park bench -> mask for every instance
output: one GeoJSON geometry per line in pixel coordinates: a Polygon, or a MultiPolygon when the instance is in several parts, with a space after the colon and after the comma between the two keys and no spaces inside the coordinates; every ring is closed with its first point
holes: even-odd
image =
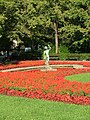
{"type": "Polygon", "coordinates": [[[57,54],[53,55],[50,55],[50,60],[59,60],[59,55],[57,54]]]}

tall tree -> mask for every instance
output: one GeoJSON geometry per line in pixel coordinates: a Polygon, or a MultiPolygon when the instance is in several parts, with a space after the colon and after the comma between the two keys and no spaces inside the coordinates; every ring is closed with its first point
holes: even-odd
{"type": "Polygon", "coordinates": [[[7,42],[7,46],[10,45],[13,40],[17,40],[18,42],[19,43],[23,41],[25,43],[23,44],[29,45],[32,43],[38,44],[42,44],[50,42],[56,46],[55,52],[57,55],[58,51],[58,47],[60,43],[66,44],[70,51],[71,49],[72,53],[74,51],[82,51],[82,48],[84,51],[84,44],[88,44],[90,39],[90,0],[43,0],[4,0],[0,1],[0,33],[1,35],[0,42],[1,44],[2,42],[4,47],[6,45],[4,43],[7,42]]]}

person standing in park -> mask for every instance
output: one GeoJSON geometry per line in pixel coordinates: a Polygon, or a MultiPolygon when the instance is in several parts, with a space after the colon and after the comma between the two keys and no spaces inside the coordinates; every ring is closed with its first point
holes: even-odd
{"type": "Polygon", "coordinates": [[[44,57],[45,63],[48,67],[49,63],[49,52],[51,49],[50,45],[48,45],[44,47],[44,55],[43,53],[44,57]]]}

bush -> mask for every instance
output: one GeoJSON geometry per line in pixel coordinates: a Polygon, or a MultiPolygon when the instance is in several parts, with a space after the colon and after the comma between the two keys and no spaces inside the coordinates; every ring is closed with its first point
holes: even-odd
{"type": "Polygon", "coordinates": [[[88,53],[80,53],[82,54],[74,53],[60,53],[59,58],[61,60],[90,60],[90,54],[88,53]]]}

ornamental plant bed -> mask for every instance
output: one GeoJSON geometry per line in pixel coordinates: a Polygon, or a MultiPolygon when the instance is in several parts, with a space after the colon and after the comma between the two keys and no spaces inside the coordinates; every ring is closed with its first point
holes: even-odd
{"type": "MultiPolygon", "coordinates": [[[[18,68],[24,67],[37,66],[43,65],[46,63],[42,60],[28,61],[29,60],[25,61],[18,61],[13,64],[11,63],[6,65],[0,64],[0,70],[9,69],[13,68],[17,68],[20,67],[18,68]]],[[[51,65],[64,64],[76,64],[83,65],[85,67],[90,67],[90,61],[61,61],[57,60],[57,61],[50,60],[49,63],[51,65]]]]}
{"type": "MultiPolygon", "coordinates": [[[[45,99],[48,100],[59,101],[78,104],[90,105],[90,82],[85,82],[87,83],[73,81],[65,80],[65,76],[77,74],[81,73],[85,73],[90,72],[90,68],[88,67],[89,69],[86,68],[82,69],[81,68],[77,70],[78,69],[68,68],[58,68],[57,71],[45,71],[45,72],[38,70],[26,71],[8,72],[0,72],[0,94],[4,94],[12,96],[19,96],[31,98],[45,99]]],[[[30,65],[31,62],[31,65],[40,65],[45,63],[42,61],[37,61],[39,62],[34,61],[34,62],[29,61],[25,62],[23,60],[22,65],[30,65]]],[[[53,62],[55,61],[50,61],[52,65],[53,64],[58,64],[58,63],[62,64],[62,63],[66,64],[68,61],[67,62],[61,61],[53,62]]],[[[78,63],[76,62],[72,62],[76,64],[78,63]]],[[[14,65],[10,65],[12,69],[12,67],[14,65]]],[[[85,62],[84,63],[85,65],[85,62]]],[[[18,65],[19,67],[19,64],[18,65]]]]}

